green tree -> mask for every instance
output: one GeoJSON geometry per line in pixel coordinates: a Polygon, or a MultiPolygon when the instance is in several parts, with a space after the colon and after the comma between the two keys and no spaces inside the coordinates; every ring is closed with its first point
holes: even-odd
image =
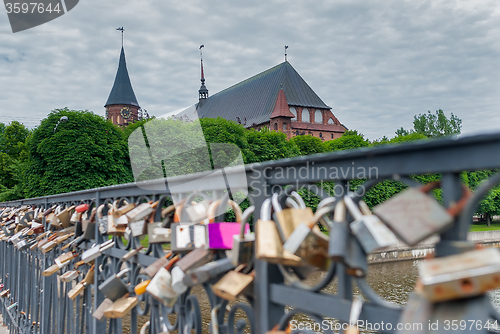
{"type": "Polygon", "coordinates": [[[311,135],[298,135],[300,136],[293,137],[290,141],[296,144],[300,151],[300,155],[308,155],[321,153],[325,152],[324,142],[319,138],[315,137],[311,135]]]}
{"type": "Polygon", "coordinates": [[[34,131],[27,141],[29,156],[25,183],[26,187],[25,192],[28,197],[43,196],[129,182],[133,181],[124,135],[120,129],[103,118],[88,111],[75,111],[66,108],[53,110],[34,131]],[[68,121],[59,124],[55,132],[54,129],[61,116],[68,116],[68,121]]]}
{"type": "Polygon", "coordinates": [[[457,135],[461,133],[462,120],[452,113],[451,114],[450,118],[447,118],[442,109],[438,109],[434,114],[429,111],[425,114],[414,115],[413,130],[408,131],[402,128],[398,129],[396,132],[396,136],[405,136],[414,132],[420,134],[424,135],[427,137],[441,137],[457,135]]]}
{"type": "Polygon", "coordinates": [[[247,159],[247,163],[259,162],[275,160],[300,156],[300,151],[296,144],[286,139],[286,134],[280,132],[272,131],[265,127],[258,131],[251,129],[246,132],[246,136],[251,154],[247,159]]]}
{"type": "Polygon", "coordinates": [[[9,125],[3,128],[3,132],[0,137],[0,152],[4,152],[10,156],[15,158],[19,157],[22,151],[25,150],[25,141],[28,136],[30,132],[24,125],[16,121],[12,121],[9,125]]]}
{"type": "Polygon", "coordinates": [[[364,138],[365,137],[356,130],[349,130],[344,133],[341,137],[333,140],[327,141],[324,143],[326,151],[332,151],[353,149],[358,148],[371,146],[369,140],[364,138]]]}

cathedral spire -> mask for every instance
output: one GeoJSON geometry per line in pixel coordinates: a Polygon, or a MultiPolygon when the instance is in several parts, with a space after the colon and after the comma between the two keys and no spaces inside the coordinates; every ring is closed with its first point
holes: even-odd
{"type": "Polygon", "coordinates": [[[208,98],[208,90],[205,85],[205,81],[203,65],[202,52],[202,50],[201,50],[204,46],[205,45],[201,45],[199,48],[200,52],[201,68],[201,86],[199,90],[199,98],[200,102],[205,99],[208,98]]]}

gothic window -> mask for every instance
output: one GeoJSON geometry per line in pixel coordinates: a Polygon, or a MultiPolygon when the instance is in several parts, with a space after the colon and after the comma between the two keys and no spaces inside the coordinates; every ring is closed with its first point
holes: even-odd
{"type": "Polygon", "coordinates": [[[306,108],[305,107],[302,111],[302,122],[309,123],[310,123],[310,117],[309,110],[306,108]]]}
{"type": "Polygon", "coordinates": [[[278,125],[276,122],[274,125],[274,130],[278,130],[278,125]]]}
{"type": "Polygon", "coordinates": [[[332,140],[334,137],[334,135],[332,133],[331,136],[332,140]]]}
{"type": "Polygon", "coordinates": [[[283,130],[286,130],[287,128],[285,122],[283,125],[283,130]]]}
{"type": "Polygon", "coordinates": [[[297,112],[295,108],[294,107],[290,107],[290,111],[295,117],[291,119],[293,121],[297,121],[297,112]]]}
{"type": "Polygon", "coordinates": [[[328,123],[329,124],[334,124],[334,122],[332,118],[329,118],[328,123]]]}
{"type": "Polygon", "coordinates": [[[322,124],[323,122],[322,114],[320,110],[316,109],[318,110],[315,111],[314,122],[318,124],[322,124]]]}
{"type": "Polygon", "coordinates": [[[322,138],[323,138],[322,133],[319,133],[319,137],[322,138]]]}

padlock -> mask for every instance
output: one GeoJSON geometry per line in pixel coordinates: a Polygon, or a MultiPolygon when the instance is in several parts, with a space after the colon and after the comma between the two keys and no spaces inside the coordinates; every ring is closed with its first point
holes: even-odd
{"type": "MultiPolygon", "coordinates": [[[[241,228],[242,212],[238,204],[232,200],[228,200],[229,196],[226,194],[222,200],[218,200],[211,204],[208,210],[208,215],[209,223],[206,227],[208,244],[208,248],[213,249],[231,249],[233,245],[233,236],[239,235],[241,228]],[[225,202],[232,208],[235,214],[236,222],[215,222],[216,211],[219,206],[224,205],[220,208],[225,209],[225,202]]],[[[249,227],[247,224],[243,224],[244,233],[249,232],[249,227]]]]}
{"type": "Polygon", "coordinates": [[[19,222],[22,226],[27,227],[30,225],[33,220],[35,216],[35,212],[33,211],[29,211],[25,213],[24,214],[19,220],[19,222]]]}
{"type": "Polygon", "coordinates": [[[113,213],[114,209],[112,207],[108,212],[107,220],[108,224],[107,230],[107,234],[111,235],[122,236],[124,235],[128,225],[128,221],[126,221],[126,217],[122,216],[118,218],[113,218],[113,213]]]}
{"type": "Polygon", "coordinates": [[[56,216],[58,219],[61,226],[65,228],[69,227],[72,225],[71,222],[71,213],[75,208],[75,206],[71,206],[67,208],[66,208],[63,210],[58,214],[56,216]]]}
{"type": "Polygon", "coordinates": [[[253,258],[255,243],[255,233],[246,233],[246,228],[249,218],[254,211],[256,207],[252,206],[245,210],[242,216],[240,224],[240,231],[239,235],[233,235],[233,243],[231,255],[232,263],[236,266],[242,264],[249,263],[253,258]]]}
{"type": "Polygon", "coordinates": [[[121,277],[130,271],[130,268],[125,268],[117,274],[112,275],[99,285],[99,289],[105,296],[113,301],[115,301],[122,297],[128,293],[128,288],[126,284],[122,281],[121,277]]]}
{"type": "Polygon", "coordinates": [[[166,265],[168,265],[170,261],[170,257],[173,255],[172,252],[168,252],[164,257],[161,257],[144,269],[144,273],[150,277],[154,277],[160,268],[168,266],[166,265]]]}
{"type": "Polygon", "coordinates": [[[95,239],[95,225],[97,210],[98,209],[94,207],[91,212],[91,214],[89,220],[82,220],[82,224],[83,236],[84,240],[91,240],[95,239]]]}
{"type": "Polygon", "coordinates": [[[0,293],[0,298],[4,298],[8,296],[10,292],[10,289],[6,289],[8,290],[5,290],[1,292],[0,293]]]}
{"type": "Polygon", "coordinates": [[[100,321],[104,318],[104,313],[113,303],[113,301],[108,298],[105,298],[104,300],[93,313],[93,317],[100,321]]]}
{"type": "Polygon", "coordinates": [[[253,272],[247,275],[240,272],[244,267],[243,265],[238,268],[232,271],[230,271],[225,275],[215,284],[212,287],[213,292],[218,296],[229,301],[236,301],[237,298],[248,289],[253,282],[254,277],[256,273],[253,272]]]}
{"type": "Polygon", "coordinates": [[[47,277],[51,276],[52,275],[60,270],[60,268],[57,264],[53,264],[42,272],[42,276],[47,277]]]}
{"type": "Polygon", "coordinates": [[[133,257],[139,254],[139,253],[144,247],[145,246],[141,246],[136,249],[133,249],[128,252],[124,255],[122,256],[121,260],[122,262],[126,262],[130,260],[133,257]]]}
{"type": "Polygon", "coordinates": [[[86,263],[90,262],[98,257],[106,250],[113,247],[116,243],[111,239],[107,241],[100,245],[94,245],[89,249],[82,253],[81,259],[86,263]]]}
{"type": "Polygon", "coordinates": [[[438,201],[427,193],[440,186],[440,181],[429,183],[419,188],[410,188],[398,194],[373,208],[374,213],[402,240],[408,245],[413,246],[424,240],[433,234],[439,233],[452,226],[455,217],[460,213],[467,202],[471,194],[470,190],[466,186],[462,185],[463,195],[461,199],[449,208],[445,209],[438,201]]]}
{"type": "Polygon", "coordinates": [[[146,288],[146,290],[151,296],[159,301],[164,305],[168,307],[173,307],[178,298],[178,294],[172,289],[172,279],[171,275],[168,270],[164,268],[160,268],[149,284],[146,288]]]}
{"type": "Polygon", "coordinates": [[[349,324],[348,328],[343,332],[346,334],[359,334],[359,329],[357,326],[358,321],[362,311],[363,301],[360,296],[355,296],[352,301],[350,314],[349,319],[349,324]]]}
{"type": "Polygon", "coordinates": [[[433,302],[438,302],[480,295],[486,292],[500,287],[500,254],[498,250],[494,248],[477,249],[460,254],[426,260],[418,263],[419,275],[422,285],[422,294],[429,300],[433,302]]]}
{"type": "MultiPolygon", "coordinates": [[[[314,215],[311,209],[306,207],[304,202],[296,192],[292,192],[292,198],[299,202],[300,209],[292,208],[287,208],[283,209],[279,204],[278,198],[279,199],[278,195],[272,197],[272,203],[273,207],[280,229],[278,230],[281,234],[280,237],[283,243],[287,240],[299,224],[310,221],[314,215]]],[[[319,231],[319,227],[315,229],[319,231]]]]}
{"type": "Polygon", "coordinates": [[[162,198],[156,208],[154,216],[154,222],[147,224],[148,239],[149,243],[165,243],[171,241],[171,230],[166,224],[168,223],[163,221],[163,218],[175,210],[175,206],[172,205],[165,209],[162,208],[163,204],[166,201],[167,197],[162,197],[162,198]]]}
{"type": "Polygon", "coordinates": [[[188,287],[192,287],[196,285],[205,283],[210,280],[214,279],[227,272],[234,269],[236,267],[233,263],[232,259],[224,258],[216,261],[210,262],[206,264],[195,269],[189,271],[183,279],[184,284],[188,287]]]}
{"type": "Polygon", "coordinates": [[[188,287],[184,284],[183,280],[186,275],[180,268],[176,266],[172,269],[171,273],[172,281],[172,290],[176,292],[176,293],[180,295],[186,291],[188,287]]]}
{"type": "Polygon", "coordinates": [[[313,229],[321,218],[333,211],[333,206],[319,208],[317,211],[309,222],[299,224],[287,240],[283,246],[283,249],[293,254],[298,256],[308,263],[313,265],[323,270],[327,269],[330,262],[328,256],[329,238],[322,233],[314,230],[313,229]]]}
{"type": "Polygon", "coordinates": [[[213,259],[214,255],[213,251],[203,248],[199,248],[192,251],[180,259],[172,270],[171,274],[172,276],[172,286],[173,290],[179,294],[181,294],[186,291],[187,287],[183,281],[185,274],[188,270],[192,270],[209,262],[213,259]]]}
{"type": "MultiPolygon", "coordinates": [[[[283,249],[282,242],[278,232],[279,228],[275,222],[271,220],[271,199],[267,198],[263,203],[261,207],[260,218],[256,223],[256,243],[255,254],[257,259],[277,264],[279,263],[291,266],[300,266],[304,263],[301,258],[283,249]]],[[[273,196],[278,196],[277,194],[273,194],[273,196]]]]}
{"type": "Polygon", "coordinates": [[[74,280],[79,276],[79,272],[75,270],[72,270],[68,271],[59,277],[60,281],[63,282],[70,282],[74,280]]]}
{"type": "Polygon", "coordinates": [[[207,217],[208,209],[210,205],[211,204],[209,200],[205,199],[204,199],[200,202],[196,202],[198,203],[193,204],[186,208],[186,212],[191,222],[195,222],[197,223],[202,221],[206,219],[207,217]]]}
{"type": "Polygon", "coordinates": [[[104,316],[108,318],[114,319],[123,317],[131,311],[139,302],[137,297],[125,297],[117,300],[110,306],[104,311],[104,316]]]}
{"type": "Polygon", "coordinates": [[[99,206],[97,210],[96,216],[99,232],[103,235],[107,235],[108,225],[108,215],[107,215],[110,208],[110,204],[106,203],[99,206]]]}
{"type": "Polygon", "coordinates": [[[113,212],[113,217],[116,218],[125,215],[136,207],[134,203],[128,203],[127,201],[123,201],[122,206],[118,207],[117,206],[113,212]]]}
{"type": "Polygon", "coordinates": [[[373,252],[374,250],[386,248],[397,244],[398,240],[394,234],[380,220],[376,215],[363,215],[357,206],[349,195],[345,195],[343,199],[348,210],[355,220],[350,223],[350,229],[359,241],[367,254],[373,252]]]}
{"type": "Polygon", "coordinates": [[[126,217],[127,217],[129,222],[133,222],[144,219],[151,214],[154,210],[153,206],[149,203],[143,203],[138,205],[134,208],[134,209],[126,213],[126,217]]]}
{"type": "Polygon", "coordinates": [[[92,266],[90,270],[87,273],[84,279],[73,287],[68,293],[68,297],[73,300],[84,291],[86,287],[94,283],[94,266],[92,266]]]}

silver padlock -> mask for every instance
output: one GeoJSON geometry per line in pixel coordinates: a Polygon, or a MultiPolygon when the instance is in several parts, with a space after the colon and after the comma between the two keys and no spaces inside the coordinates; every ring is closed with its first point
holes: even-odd
{"type": "Polygon", "coordinates": [[[233,247],[231,252],[231,256],[232,262],[235,266],[245,263],[249,263],[253,259],[255,239],[255,233],[245,233],[245,227],[248,222],[249,218],[254,211],[256,207],[252,206],[245,210],[242,216],[240,234],[233,236],[233,247]]]}
{"type": "Polygon", "coordinates": [[[186,275],[181,269],[180,267],[176,266],[172,269],[171,273],[172,279],[172,289],[179,295],[183,293],[187,290],[187,286],[184,284],[183,280],[186,275]]]}
{"type": "Polygon", "coordinates": [[[350,225],[351,230],[361,244],[367,254],[372,252],[375,250],[385,248],[391,246],[396,245],[398,241],[396,237],[380,220],[376,215],[363,215],[356,204],[353,201],[349,195],[345,195],[344,200],[345,204],[348,210],[355,220],[350,225]]]}

